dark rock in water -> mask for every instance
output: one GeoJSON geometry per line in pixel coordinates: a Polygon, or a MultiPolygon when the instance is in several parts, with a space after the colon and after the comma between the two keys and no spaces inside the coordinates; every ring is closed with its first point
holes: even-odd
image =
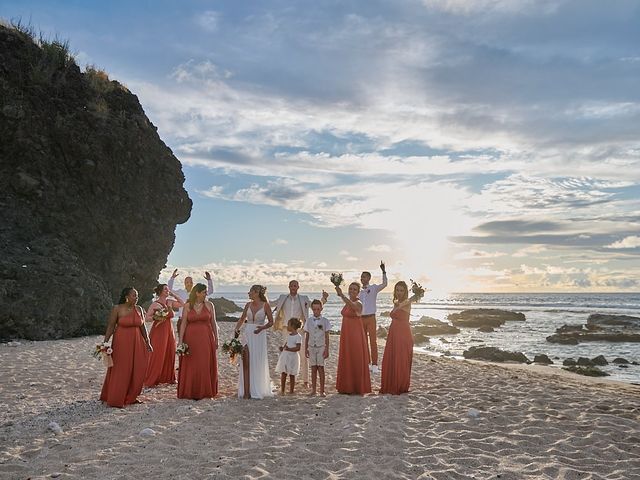
{"type": "Polygon", "coordinates": [[[563,365],[568,366],[574,366],[577,364],[574,358],[568,358],[563,361],[563,365]]]}
{"type": "Polygon", "coordinates": [[[628,364],[630,363],[627,359],[620,357],[613,359],[612,363],[617,364],[628,364]]]}
{"type": "Polygon", "coordinates": [[[621,364],[617,366],[620,368],[629,368],[629,365],[625,364],[621,364]]]}
{"type": "Polygon", "coordinates": [[[103,72],[90,69],[83,74],[63,46],[54,43],[36,44],[28,34],[0,25],[0,206],[2,210],[0,272],[0,338],[52,339],[104,332],[109,311],[123,287],[134,286],[139,290],[141,303],[150,298],[160,272],[174,243],[175,226],[189,218],[192,203],[183,187],[184,178],[180,163],[160,138],[134,95],[103,72]]]}
{"type": "Polygon", "coordinates": [[[597,314],[591,314],[587,320],[587,325],[610,326],[620,326],[640,329],[640,317],[637,317],[625,315],[597,314]]]}
{"type": "Polygon", "coordinates": [[[440,340],[439,341],[445,344],[449,344],[450,342],[446,338],[442,337],[438,339],[440,340]]]}
{"type": "Polygon", "coordinates": [[[484,360],[498,362],[510,362],[508,361],[523,363],[529,363],[529,359],[521,352],[514,352],[504,351],[494,347],[475,347],[473,346],[463,352],[464,358],[469,359],[484,360]]]}
{"type": "Polygon", "coordinates": [[[579,357],[577,361],[577,365],[580,366],[594,366],[594,364],[589,358],[583,357],[579,357]]]}
{"type": "Polygon", "coordinates": [[[448,315],[448,318],[455,327],[477,328],[485,326],[492,327],[498,327],[502,325],[507,321],[525,321],[525,316],[523,313],[494,309],[470,309],[448,315]]]}
{"type": "Polygon", "coordinates": [[[557,328],[555,333],[560,334],[565,333],[576,332],[580,332],[584,331],[583,326],[581,325],[564,325],[558,328],[557,328]]]}
{"type": "Polygon", "coordinates": [[[376,336],[379,338],[387,338],[388,334],[387,328],[386,328],[382,326],[378,326],[377,329],[376,336]]]}
{"type": "Polygon", "coordinates": [[[427,316],[423,316],[416,323],[412,325],[414,336],[420,335],[425,337],[446,334],[457,334],[461,331],[457,328],[439,320],[427,316]]]}
{"type": "Polygon", "coordinates": [[[563,370],[582,375],[587,376],[601,377],[602,376],[608,376],[610,375],[594,366],[570,366],[568,367],[563,367],[563,370]]]}
{"type": "Polygon", "coordinates": [[[547,342],[569,345],[576,345],[579,343],[577,338],[575,338],[571,336],[567,336],[559,334],[556,334],[546,337],[547,342]]]}
{"type": "Polygon", "coordinates": [[[603,355],[599,355],[591,360],[592,363],[597,366],[605,366],[609,363],[603,355]]]}
{"type": "Polygon", "coordinates": [[[533,362],[535,363],[549,365],[555,363],[545,354],[541,354],[539,355],[535,355],[533,362]]]}
{"type": "Polygon", "coordinates": [[[208,298],[213,303],[215,308],[216,316],[225,316],[225,314],[242,312],[243,308],[234,303],[234,302],[223,297],[218,298],[208,298]]]}
{"type": "Polygon", "coordinates": [[[494,332],[494,328],[489,326],[481,326],[478,330],[479,332],[488,333],[494,332]]]}

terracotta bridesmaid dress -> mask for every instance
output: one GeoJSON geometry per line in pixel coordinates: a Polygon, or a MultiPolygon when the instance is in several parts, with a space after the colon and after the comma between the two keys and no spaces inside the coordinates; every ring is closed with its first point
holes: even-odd
{"type": "Polygon", "coordinates": [[[354,310],[346,304],[342,310],[342,322],[340,334],[336,387],[338,393],[351,394],[361,394],[372,393],[369,368],[369,354],[361,317],[357,316],[354,310]]]}
{"type": "Polygon", "coordinates": [[[174,314],[173,310],[165,305],[162,305],[170,312],[165,320],[159,322],[154,320],[149,336],[153,351],[150,355],[149,363],[147,368],[144,386],[149,387],[161,384],[172,384],[176,382],[175,367],[175,363],[176,341],[172,321],[174,314]]]}
{"type": "Polygon", "coordinates": [[[218,392],[218,378],[217,357],[214,336],[211,323],[211,314],[204,305],[199,313],[193,308],[189,310],[183,341],[189,346],[189,355],[185,355],[180,358],[177,393],[178,398],[192,399],[197,400],[204,398],[214,398],[218,392]]]}
{"type": "Polygon", "coordinates": [[[391,311],[391,317],[392,321],[389,330],[383,356],[380,393],[387,394],[401,394],[409,391],[413,352],[413,339],[409,321],[410,313],[401,309],[391,311]]]}
{"type": "Polygon", "coordinates": [[[101,393],[100,399],[113,407],[121,407],[135,403],[142,390],[148,363],[148,352],[140,328],[145,323],[136,306],[130,314],[118,319],[112,339],[113,354],[112,352],[113,366],[108,368],[101,393]]]}

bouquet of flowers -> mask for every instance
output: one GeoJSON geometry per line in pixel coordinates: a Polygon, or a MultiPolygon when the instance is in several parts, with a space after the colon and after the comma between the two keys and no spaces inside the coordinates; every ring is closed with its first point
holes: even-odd
{"type": "Polygon", "coordinates": [[[235,364],[237,360],[236,357],[241,354],[243,347],[236,334],[234,338],[222,344],[222,350],[229,355],[231,364],[235,364]]]}
{"type": "Polygon", "coordinates": [[[157,322],[161,322],[167,319],[169,315],[169,310],[163,306],[161,308],[156,310],[153,314],[153,320],[157,322]]]}
{"type": "Polygon", "coordinates": [[[342,273],[332,273],[331,276],[330,280],[332,284],[336,287],[338,287],[344,282],[342,273]]]}
{"type": "Polygon", "coordinates": [[[176,350],[176,354],[180,356],[187,355],[191,354],[190,353],[188,344],[187,344],[183,342],[177,346],[176,350]]]}
{"type": "Polygon", "coordinates": [[[104,342],[96,345],[94,351],[92,352],[92,356],[97,359],[101,360],[106,368],[113,366],[113,361],[112,356],[113,350],[110,344],[104,342]]]}
{"type": "Polygon", "coordinates": [[[413,295],[416,299],[418,301],[424,296],[425,292],[425,288],[423,287],[418,283],[411,279],[410,280],[411,286],[411,290],[413,294],[413,295]]]}

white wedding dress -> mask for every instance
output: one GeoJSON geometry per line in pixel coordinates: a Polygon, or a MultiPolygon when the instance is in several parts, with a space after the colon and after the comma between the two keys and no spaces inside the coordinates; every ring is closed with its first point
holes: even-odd
{"type": "MultiPolygon", "coordinates": [[[[241,343],[248,346],[249,354],[249,372],[250,377],[249,381],[251,398],[260,399],[273,396],[273,385],[271,381],[268,362],[267,351],[267,331],[263,330],[257,334],[254,333],[255,328],[266,323],[265,319],[266,315],[264,308],[262,308],[254,315],[250,307],[247,310],[247,318],[242,328],[242,332],[240,338],[241,343]]],[[[239,365],[238,397],[242,398],[244,395],[244,378],[242,360],[242,356],[239,365]]]]}

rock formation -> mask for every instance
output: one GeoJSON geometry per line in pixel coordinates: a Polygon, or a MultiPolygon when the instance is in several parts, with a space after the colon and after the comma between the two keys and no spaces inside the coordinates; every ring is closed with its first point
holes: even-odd
{"type": "Polygon", "coordinates": [[[530,363],[529,359],[521,352],[512,352],[501,350],[495,347],[475,347],[473,346],[463,352],[463,358],[468,359],[483,360],[497,362],[507,362],[530,363]]]}
{"type": "Polygon", "coordinates": [[[475,309],[465,310],[459,313],[448,314],[448,318],[454,326],[459,327],[473,328],[488,327],[496,328],[502,325],[507,321],[525,321],[525,315],[522,313],[496,309],[475,309]]]}
{"type": "Polygon", "coordinates": [[[2,252],[0,259],[0,338],[50,339],[104,332],[108,311],[123,287],[131,285],[139,289],[141,301],[148,299],[174,242],[176,225],[189,219],[191,202],[183,186],[184,178],[180,163],[159,137],[134,94],[101,71],[89,69],[83,74],[69,54],[67,45],[59,42],[34,41],[29,31],[0,26],[0,207],[3,212],[0,233],[2,252]]]}

